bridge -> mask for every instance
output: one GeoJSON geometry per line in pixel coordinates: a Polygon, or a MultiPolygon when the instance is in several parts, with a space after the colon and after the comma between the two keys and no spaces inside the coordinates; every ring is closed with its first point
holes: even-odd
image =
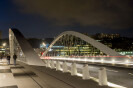
{"type": "MultiPolygon", "coordinates": [[[[19,65],[14,67],[10,65],[10,68],[17,69],[22,70],[22,68],[25,68],[26,70],[23,69],[24,72],[34,80],[39,87],[36,87],[32,85],[33,88],[64,88],[132,88],[133,86],[132,82],[133,80],[133,73],[132,69],[133,65],[133,61],[132,57],[124,56],[115,51],[107,46],[99,42],[88,36],[78,32],[72,31],[67,31],[62,33],[57,36],[41,56],[38,56],[38,55],[27,41],[21,32],[17,29],[9,29],[10,54],[11,56],[11,63],[13,63],[13,58],[14,52],[18,57],[17,62],[19,65]],[[33,77],[35,74],[40,78],[33,77]]],[[[16,88],[18,87],[13,87],[16,88]]]]}

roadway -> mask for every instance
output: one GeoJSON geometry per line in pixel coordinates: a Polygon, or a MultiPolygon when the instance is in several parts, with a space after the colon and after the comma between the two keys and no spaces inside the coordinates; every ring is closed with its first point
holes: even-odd
{"type": "MultiPolygon", "coordinates": [[[[127,68],[119,67],[107,66],[101,65],[89,64],[90,75],[93,77],[98,78],[98,71],[100,68],[101,67],[106,67],[107,71],[107,75],[108,81],[122,86],[129,88],[133,88],[133,68],[127,68]]],[[[77,67],[78,72],[81,73],[82,73],[82,69],[81,69],[83,66],[83,64],[78,64],[77,67]]],[[[72,64],[68,63],[69,69],[70,71],[70,65],[72,64]]]]}

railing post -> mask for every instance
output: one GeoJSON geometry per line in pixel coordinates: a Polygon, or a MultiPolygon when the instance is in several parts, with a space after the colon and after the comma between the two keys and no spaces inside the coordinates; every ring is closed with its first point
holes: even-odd
{"type": "Polygon", "coordinates": [[[106,68],[103,67],[99,69],[99,85],[107,85],[108,81],[107,83],[107,79],[106,68]]]}
{"type": "Polygon", "coordinates": [[[62,65],[63,69],[63,72],[68,72],[67,65],[66,61],[64,62],[63,63],[63,67],[62,65]]]}
{"type": "Polygon", "coordinates": [[[56,63],[56,70],[61,70],[60,63],[58,60],[56,63]]]}
{"type": "Polygon", "coordinates": [[[54,69],[55,68],[54,64],[54,60],[52,60],[51,63],[51,68],[54,69]]]}
{"type": "Polygon", "coordinates": [[[48,60],[47,63],[47,67],[51,67],[50,64],[50,60],[48,60]]]}
{"type": "Polygon", "coordinates": [[[72,63],[71,68],[71,75],[77,75],[77,72],[76,63],[72,63]]]}
{"type": "Polygon", "coordinates": [[[88,64],[86,64],[83,66],[82,73],[83,71],[82,76],[83,74],[82,78],[85,79],[90,79],[89,69],[88,64]]]}
{"type": "Polygon", "coordinates": [[[45,60],[46,65],[44,66],[48,67],[48,60],[45,60]]]}

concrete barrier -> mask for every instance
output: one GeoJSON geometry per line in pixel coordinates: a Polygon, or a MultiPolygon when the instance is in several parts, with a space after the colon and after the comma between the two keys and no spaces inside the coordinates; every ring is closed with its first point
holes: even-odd
{"type": "Polygon", "coordinates": [[[107,79],[106,68],[103,67],[99,69],[99,85],[103,86],[101,85],[107,85],[108,81],[107,83],[107,79]]]}
{"type": "Polygon", "coordinates": [[[77,72],[76,63],[72,63],[71,68],[71,75],[77,75],[77,72]]]}
{"type": "Polygon", "coordinates": [[[63,72],[68,72],[68,70],[67,63],[65,62],[63,62],[63,72]]]}
{"type": "Polygon", "coordinates": [[[58,60],[56,63],[56,70],[61,70],[60,63],[58,60]]]}
{"type": "Polygon", "coordinates": [[[51,67],[51,66],[50,62],[52,61],[48,60],[47,63],[47,67],[51,67]]]}
{"type": "Polygon", "coordinates": [[[51,69],[54,69],[55,68],[54,61],[53,59],[51,62],[51,69]]]}
{"type": "Polygon", "coordinates": [[[89,69],[88,64],[85,64],[83,67],[82,72],[83,76],[81,77],[84,79],[90,79],[89,69]]]}

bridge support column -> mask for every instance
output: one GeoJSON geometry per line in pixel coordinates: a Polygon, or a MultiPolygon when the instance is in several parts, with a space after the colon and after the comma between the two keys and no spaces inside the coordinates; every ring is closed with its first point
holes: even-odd
{"type": "Polygon", "coordinates": [[[56,70],[61,70],[60,63],[58,60],[56,63],[56,70]]]}
{"type": "Polygon", "coordinates": [[[82,75],[83,74],[82,78],[85,79],[90,79],[89,69],[88,64],[86,64],[83,66],[82,73],[83,71],[82,75]]]}
{"type": "Polygon", "coordinates": [[[51,68],[54,69],[55,68],[54,64],[54,60],[52,60],[51,63],[51,68]]]}
{"type": "Polygon", "coordinates": [[[63,62],[63,72],[68,72],[67,65],[67,63],[65,62],[63,62]]]}
{"type": "Polygon", "coordinates": [[[77,72],[76,63],[72,63],[71,68],[71,75],[77,75],[77,72]]]}
{"type": "Polygon", "coordinates": [[[99,85],[107,85],[108,81],[107,83],[107,79],[106,68],[102,67],[104,68],[100,68],[99,71],[99,85]]]}

